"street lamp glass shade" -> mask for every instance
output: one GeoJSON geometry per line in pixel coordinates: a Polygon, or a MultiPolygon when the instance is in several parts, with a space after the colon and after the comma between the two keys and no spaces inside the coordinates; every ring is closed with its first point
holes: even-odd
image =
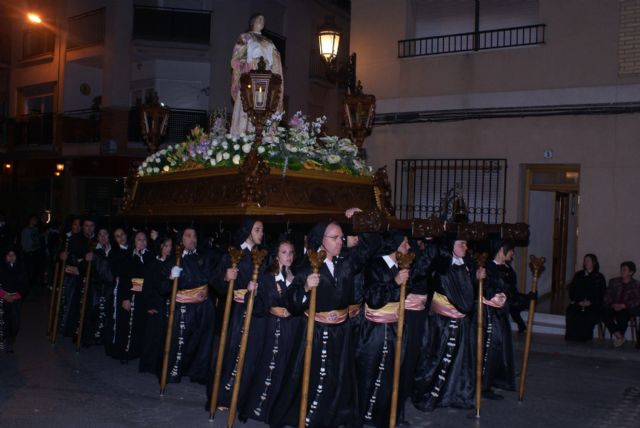
{"type": "Polygon", "coordinates": [[[56,170],[59,171],[64,171],[65,165],[62,163],[57,163],[56,166],[56,170]]]}
{"type": "Polygon", "coordinates": [[[321,56],[328,62],[333,61],[337,56],[339,44],[341,36],[339,31],[335,29],[323,29],[318,32],[319,47],[319,51],[321,56]]]}
{"type": "Polygon", "coordinates": [[[35,24],[40,24],[42,23],[42,19],[41,18],[38,14],[32,13],[28,13],[27,16],[28,21],[35,24]]]}

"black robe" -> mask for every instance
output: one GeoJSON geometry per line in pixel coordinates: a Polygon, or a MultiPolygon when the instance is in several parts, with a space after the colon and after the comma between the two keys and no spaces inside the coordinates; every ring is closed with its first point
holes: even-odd
{"type": "Polygon", "coordinates": [[[175,264],[175,258],[169,257],[165,260],[156,258],[153,262],[144,279],[144,285],[142,293],[144,304],[145,331],[139,365],[139,371],[151,373],[160,376],[166,333],[169,305],[169,300],[164,286],[165,278],[169,277],[171,269],[175,264]],[[157,311],[157,313],[148,313],[153,310],[157,311]]]}
{"type": "Polygon", "coordinates": [[[594,326],[600,321],[603,308],[603,300],[606,287],[606,282],[604,276],[598,272],[587,273],[583,270],[576,273],[569,287],[569,291],[570,303],[567,308],[566,313],[566,331],[565,336],[566,340],[581,341],[587,341],[592,339],[594,326]],[[592,305],[583,307],[577,303],[587,299],[592,305]]]}
{"type": "MultiPolygon", "coordinates": [[[[508,299],[502,308],[496,308],[489,305],[484,305],[484,333],[483,337],[484,349],[482,376],[482,390],[488,390],[493,387],[511,391],[515,391],[515,367],[511,328],[509,316],[509,298],[511,298],[511,290],[517,289],[517,281],[515,272],[509,264],[498,265],[492,261],[486,264],[486,278],[484,282],[484,298],[490,301],[496,294],[504,293],[508,299]]],[[[477,317],[474,317],[474,322],[477,323],[477,317]]]]}
{"type": "Polygon", "coordinates": [[[438,407],[474,408],[475,374],[474,356],[475,336],[472,327],[472,316],[474,308],[474,289],[469,268],[465,265],[450,265],[450,256],[439,255],[438,258],[445,258],[436,263],[438,267],[434,276],[434,291],[446,297],[455,308],[465,316],[461,318],[452,318],[432,312],[427,317],[420,359],[416,371],[412,399],[415,406],[422,411],[431,411],[438,407]]]}
{"type": "MultiPolygon", "coordinates": [[[[249,294],[247,293],[242,303],[233,300],[223,363],[218,401],[218,406],[229,407],[238,369],[238,359],[245,315],[249,294]]],[[[258,297],[262,292],[259,286],[254,298],[254,305],[250,327],[240,388],[238,398],[238,409],[243,409],[247,392],[252,381],[255,368],[261,356],[259,351],[263,349],[267,318],[263,299],[258,297]]],[[[246,247],[238,266],[238,276],[234,283],[234,290],[246,289],[252,277],[253,267],[251,252],[246,247]]],[[[225,296],[227,284],[224,280],[226,269],[230,267],[230,262],[228,254],[224,254],[218,273],[218,282],[220,289],[224,288],[225,296]]],[[[264,272],[266,267],[264,262],[259,272],[264,272]]]]}
{"type": "Polygon", "coordinates": [[[67,273],[64,275],[63,284],[63,293],[61,301],[60,322],[60,329],[64,336],[69,337],[74,337],[78,330],[79,324],[81,299],[82,299],[83,286],[86,270],[88,264],[85,259],[86,254],[90,251],[90,246],[93,238],[90,239],[79,233],[70,236],[69,241],[68,256],[66,262],[66,266],[78,268],[78,275],[67,273]]]}
{"type": "MultiPolygon", "coordinates": [[[[199,250],[192,254],[183,253],[181,266],[183,270],[178,281],[178,291],[194,289],[203,286],[207,286],[208,298],[200,303],[184,303],[176,302],[172,330],[171,347],[169,357],[167,378],[168,382],[180,382],[182,376],[188,376],[192,382],[206,384],[210,381],[213,352],[215,320],[215,309],[212,290],[218,285],[215,267],[216,262],[212,253],[199,250]]],[[[172,282],[167,274],[162,281],[162,295],[170,297],[172,282]]]]}
{"type": "MultiPolygon", "coordinates": [[[[357,379],[358,383],[358,417],[355,425],[369,425],[379,427],[387,427],[389,422],[395,352],[395,345],[397,334],[397,322],[389,323],[377,323],[365,319],[360,328],[355,357],[357,379]]],[[[395,281],[395,276],[399,271],[397,265],[389,267],[384,258],[380,256],[370,262],[365,270],[364,300],[368,308],[372,310],[377,310],[390,303],[399,303],[400,288],[395,281]]]]}
{"type": "Polygon", "coordinates": [[[15,297],[19,297],[11,303],[0,297],[0,350],[4,349],[9,350],[11,349],[19,330],[20,324],[20,313],[22,302],[27,286],[27,280],[25,272],[20,263],[15,263],[11,265],[3,261],[0,267],[0,288],[5,293],[17,293],[15,297]]]}
{"type": "Polygon", "coordinates": [[[120,278],[128,256],[129,250],[121,248],[120,246],[113,246],[107,257],[108,266],[113,278],[113,287],[110,294],[107,295],[106,322],[103,337],[103,343],[105,347],[105,354],[112,355],[114,351],[115,341],[117,336],[116,331],[116,327],[119,310],[119,295],[118,291],[123,287],[120,284],[120,278]]]}
{"type": "MultiPolygon", "coordinates": [[[[345,424],[350,424],[357,419],[357,390],[353,349],[352,325],[346,320],[338,324],[327,324],[315,321],[311,361],[308,409],[306,416],[308,427],[335,427],[345,424]]],[[[340,310],[346,310],[354,300],[354,277],[364,266],[370,257],[378,251],[380,244],[379,235],[360,235],[359,244],[353,248],[344,249],[340,257],[334,258],[334,274],[332,275],[325,261],[320,268],[320,282],[317,288],[316,312],[325,312],[340,310]]],[[[300,341],[292,361],[288,378],[277,399],[272,411],[271,426],[297,426],[303,372],[305,347],[304,341],[300,341]]],[[[304,287],[311,268],[307,260],[302,266],[293,283],[287,291],[288,305],[294,313],[301,314],[308,308],[309,296],[304,287]]]]}
{"type": "Polygon", "coordinates": [[[240,412],[240,419],[248,418],[269,423],[271,411],[277,396],[287,380],[294,349],[302,339],[302,319],[300,315],[291,315],[284,318],[273,315],[268,311],[273,307],[280,307],[287,308],[286,295],[287,286],[286,281],[281,280],[276,283],[275,275],[271,273],[263,273],[260,278],[259,284],[258,303],[263,308],[266,315],[266,325],[264,331],[264,341],[262,349],[255,352],[259,357],[253,370],[253,378],[240,412]]]}
{"type": "Polygon", "coordinates": [[[141,292],[132,290],[132,279],[137,278],[144,279],[154,259],[151,253],[147,251],[141,256],[131,251],[123,261],[123,266],[120,272],[117,300],[115,339],[111,354],[112,357],[124,361],[138,358],[141,354],[145,323],[144,297],[141,292]],[[130,301],[130,312],[124,309],[121,304],[126,300],[130,301]]]}
{"type": "Polygon", "coordinates": [[[88,346],[94,344],[98,345],[102,344],[106,332],[110,304],[113,293],[114,283],[114,278],[112,273],[108,255],[103,248],[99,248],[94,251],[94,256],[92,262],[92,270],[88,292],[86,312],[85,313],[85,322],[82,341],[83,346],[88,346]]]}

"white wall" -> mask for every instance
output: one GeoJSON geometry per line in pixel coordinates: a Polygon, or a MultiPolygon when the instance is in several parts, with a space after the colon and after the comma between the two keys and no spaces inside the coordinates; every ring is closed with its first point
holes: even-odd
{"type": "Polygon", "coordinates": [[[102,69],[82,65],[76,62],[68,62],[65,67],[66,69],[64,91],[64,111],[86,109],[91,107],[93,99],[102,94],[102,69]],[[88,84],[91,89],[91,93],[87,95],[83,95],[80,91],[80,86],[84,83],[88,84]]]}
{"type": "MultiPolygon", "coordinates": [[[[552,286],[552,266],[555,196],[555,192],[535,191],[531,191],[529,202],[529,221],[531,236],[528,251],[528,255],[534,255],[538,257],[545,257],[546,261],[545,268],[545,274],[540,275],[538,282],[538,292],[540,296],[551,292],[552,286]]],[[[527,289],[531,283],[531,273],[528,268],[526,279],[527,289]]]]}

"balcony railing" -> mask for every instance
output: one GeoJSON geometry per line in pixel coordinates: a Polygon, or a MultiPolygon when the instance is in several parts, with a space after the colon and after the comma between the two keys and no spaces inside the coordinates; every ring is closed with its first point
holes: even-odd
{"type": "Polygon", "coordinates": [[[12,141],[14,146],[52,146],[54,139],[54,127],[55,113],[45,113],[43,114],[34,114],[22,115],[12,119],[8,123],[10,131],[8,133],[12,141]]]}
{"type": "Polygon", "coordinates": [[[457,214],[453,212],[456,193],[464,199],[467,207],[466,215],[469,221],[479,221],[487,223],[503,223],[505,218],[506,188],[506,159],[398,159],[396,163],[394,198],[395,216],[402,219],[427,218],[434,216],[449,220],[457,214]]]}
{"type": "Polygon", "coordinates": [[[84,109],[80,110],[67,111],[62,115],[57,118],[60,129],[60,138],[63,143],[87,143],[100,141],[100,111],[93,109],[84,109]]]}
{"type": "Polygon", "coordinates": [[[133,38],[139,40],[165,41],[174,42],[205,44],[209,44],[210,40],[210,32],[211,12],[200,10],[159,8],[142,6],[134,6],[133,38]]]}
{"type": "Polygon", "coordinates": [[[430,37],[402,40],[398,41],[398,58],[405,58],[485,50],[544,44],[545,40],[545,24],[508,28],[430,37]]]}
{"type": "Polygon", "coordinates": [[[94,45],[98,45],[104,43],[105,35],[105,9],[102,8],[79,15],[74,16],[69,18],[68,22],[69,30],[69,34],[67,42],[67,49],[74,49],[94,45]]]}
{"type": "MultiPolygon", "coordinates": [[[[208,125],[208,116],[207,111],[203,110],[175,109],[173,107],[170,111],[166,137],[161,141],[164,143],[176,143],[184,141],[189,132],[197,125],[207,130],[208,125]]],[[[143,141],[140,126],[140,111],[136,108],[132,108],[129,114],[129,128],[128,135],[130,141],[143,141]]]]}

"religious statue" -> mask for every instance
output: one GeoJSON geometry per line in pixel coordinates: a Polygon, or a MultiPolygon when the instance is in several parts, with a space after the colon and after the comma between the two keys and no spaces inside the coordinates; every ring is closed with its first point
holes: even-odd
{"type": "MultiPolygon", "coordinates": [[[[258,68],[258,62],[262,56],[266,64],[266,69],[282,77],[282,67],[280,54],[271,40],[261,34],[265,24],[265,19],[263,15],[258,13],[251,16],[249,23],[249,31],[240,35],[234,47],[231,62],[232,73],[231,94],[234,103],[230,133],[234,135],[254,132],[254,128],[249,121],[247,114],[243,110],[240,92],[240,76],[245,73],[258,68]]],[[[283,111],[283,89],[280,93],[280,99],[277,111],[283,111]]]]}

